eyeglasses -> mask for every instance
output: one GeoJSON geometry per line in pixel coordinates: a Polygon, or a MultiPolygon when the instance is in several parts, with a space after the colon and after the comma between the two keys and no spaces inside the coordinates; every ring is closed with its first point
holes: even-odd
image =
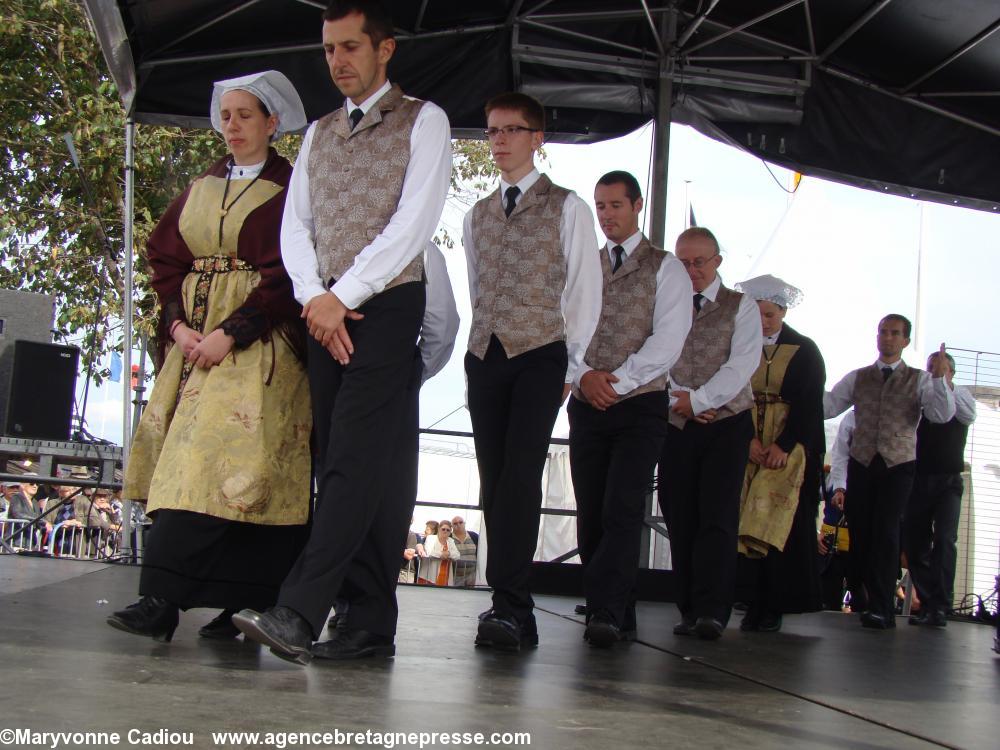
{"type": "Polygon", "coordinates": [[[493,140],[497,138],[501,133],[506,137],[511,138],[522,132],[539,132],[539,129],[521,126],[506,126],[501,128],[497,128],[491,127],[484,130],[484,133],[488,139],[493,140]]]}
{"type": "Polygon", "coordinates": [[[440,526],[440,531],[448,532],[452,530],[451,527],[446,527],[442,526],[441,528],[440,526]]]}
{"type": "Polygon", "coordinates": [[[457,522],[452,522],[456,525],[464,525],[465,522],[463,521],[455,521],[457,522]]]}
{"type": "Polygon", "coordinates": [[[701,269],[711,260],[718,256],[718,253],[708,257],[699,257],[692,260],[679,260],[687,270],[692,267],[696,269],[701,269]]]}

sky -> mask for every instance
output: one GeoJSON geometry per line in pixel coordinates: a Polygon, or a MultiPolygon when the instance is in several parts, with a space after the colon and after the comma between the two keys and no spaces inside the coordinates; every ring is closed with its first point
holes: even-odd
{"type": "MultiPolygon", "coordinates": [[[[672,126],[667,201],[667,250],[683,227],[689,197],[698,223],[711,229],[721,241],[724,259],[720,272],[727,285],[764,273],[775,274],[803,290],[804,302],[789,311],[785,321],[817,342],[826,360],[829,387],[850,370],[874,362],[876,323],[889,311],[904,314],[915,323],[911,346],[903,357],[917,366],[942,342],[954,347],[1000,353],[1000,330],[996,327],[993,298],[1000,258],[1000,216],[946,205],[919,202],[805,176],[792,196],[792,173],[708,138],[685,126],[672,126]]],[[[632,172],[644,187],[648,184],[652,126],[646,126],[622,138],[586,146],[549,144],[539,167],[557,183],[574,190],[593,207],[593,187],[599,175],[616,168],[632,172]]],[[[464,402],[463,360],[471,317],[464,252],[458,244],[445,253],[462,323],[453,357],[443,371],[423,386],[420,426],[463,431],[472,429],[464,402]]],[[[477,490],[473,461],[424,454],[420,494],[422,499],[464,498],[477,490]]],[[[119,383],[91,390],[87,419],[91,433],[116,442],[121,441],[121,392],[119,383]]],[[[458,240],[467,203],[449,199],[440,224],[458,240]]],[[[431,442],[439,452],[468,454],[468,440],[439,438],[431,442]]],[[[563,408],[552,435],[565,438],[569,428],[563,408]]]]}

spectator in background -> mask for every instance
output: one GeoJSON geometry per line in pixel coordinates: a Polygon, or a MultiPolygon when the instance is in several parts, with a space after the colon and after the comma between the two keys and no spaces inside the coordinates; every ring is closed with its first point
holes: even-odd
{"type": "Polygon", "coordinates": [[[955,362],[950,354],[934,353],[927,361],[927,371],[932,373],[936,357],[945,357],[948,363],[944,378],[955,399],[956,415],[946,423],[935,423],[923,415],[917,427],[916,473],[904,518],[904,545],[910,573],[922,604],[921,612],[908,618],[911,625],[946,626],[945,614],[952,606],[954,598],[954,580],[957,556],[957,536],[963,487],[964,452],[969,426],[976,420],[976,402],[968,388],[954,386],[955,362]]]}
{"type": "MultiPolygon", "coordinates": [[[[34,519],[42,512],[34,499],[38,491],[38,485],[32,478],[34,474],[26,474],[20,482],[7,483],[7,487],[12,491],[8,498],[9,505],[8,512],[8,519],[26,521],[34,519]]],[[[40,543],[51,527],[44,520],[40,519],[34,523],[34,529],[23,528],[10,540],[15,546],[32,547],[40,543]]]]}
{"type": "Polygon", "coordinates": [[[452,526],[450,521],[444,520],[437,524],[437,533],[426,537],[424,543],[426,557],[421,558],[418,583],[426,585],[449,586],[454,585],[454,562],[460,559],[459,550],[451,536],[452,526]]]}
{"type": "Polygon", "coordinates": [[[474,587],[476,580],[477,557],[478,543],[478,534],[467,530],[464,518],[456,515],[452,520],[452,536],[461,558],[455,560],[454,587],[474,587]]]}
{"type": "Polygon", "coordinates": [[[820,566],[824,608],[833,611],[843,611],[845,588],[851,592],[852,609],[865,599],[862,592],[855,597],[855,592],[861,589],[850,563],[850,540],[847,520],[843,510],[845,502],[849,454],[855,423],[853,409],[841,420],[835,441],[829,452],[830,462],[829,472],[824,488],[823,522],[818,535],[818,552],[821,556],[820,566]]]}

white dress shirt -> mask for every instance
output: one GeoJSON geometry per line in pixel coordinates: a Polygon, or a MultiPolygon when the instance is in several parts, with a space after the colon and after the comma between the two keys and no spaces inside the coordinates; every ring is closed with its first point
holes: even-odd
{"type": "MultiPolygon", "coordinates": [[[[656,288],[653,315],[653,330],[640,349],[633,353],[612,373],[619,380],[611,385],[617,394],[624,395],[666,373],[679,357],[692,323],[693,307],[689,302],[693,293],[690,279],[682,264],[672,253],[668,253],[661,263],[656,276],[656,288]]],[[[634,252],[644,237],[640,230],[621,243],[626,259],[634,252]]],[[[582,376],[593,369],[583,361],[577,371],[574,382],[579,387],[582,376]]],[[[605,245],[613,268],[615,255],[612,249],[619,244],[609,239],[605,245]]],[[[583,348],[585,354],[589,344],[583,348]]]]}
{"type": "MultiPolygon", "coordinates": [[[[918,388],[917,392],[919,404],[928,420],[937,423],[947,423],[955,414],[955,400],[943,377],[934,378],[926,371],[920,370],[918,377],[918,388]]],[[[824,393],[824,418],[828,419],[842,413],[855,404],[853,398],[855,384],[858,370],[854,370],[845,375],[832,389],[824,393]]],[[[901,359],[891,364],[877,360],[875,364],[880,369],[889,367],[895,371],[902,361],[901,359]]]]}
{"type": "MultiPolygon", "coordinates": [[[[351,268],[329,288],[347,308],[353,309],[380,292],[423,250],[437,228],[450,183],[451,165],[450,125],[443,109],[427,101],[419,111],[410,136],[410,156],[404,177],[398,206],[387,226],[357,255],[351,268]]],[[[315,226],[311,206],[308,164],[316,123],[312,123],[307,131],[294,167],[285,204],[281,230],[281,255],[292,282],[296,299],[304,305],[311,299],[328,291],[328,280],[320,277],[315,248],[315,226]]],[[[344,103],[348,113],[357,106],[367,113],[390,88],[388,81],[361,105],[355,105],[349,99],[344,103]]]]}
{"type": "Polygon", "coordinates": [[[977,415],[977,408],[975,398],[968,388],[961,386],[955,386],[953,393],[956,409],[955,416],[960,423],[967,426],[972,424],[975,420],[977,415]]]}
{"type": "Polygon", "coordinates": [[[424,258],[424,272],[426,280],[426,305],[418,344],[423,364],[422,383],[434,376],[446,365],[452,353],[459,328],[460,320],[443,252],[431,241],[426,247],[424,258]]]}
{"type": "MultiPolygon", "coordinates": [[[[571,384],[600,318],[603,278],[600,262],[593,250],[598,244],[594,228],[594,217],[588,205],[574,192],[570,191],[563,204],[560,226],[560,240],[566,261],[566,284],[561,296],[561,308],[564,320],[568,358],[568,367],[565,382],[571,384]]],[[[463,243],[467,259],[471,303],[474,311],[479,296],[478,283],[478,253],[471,228],[472,210],[465,215],[463,230],[463,243]]],[[[536,168],[516,183],[520,191],[514,205],[541,176],[536,168]]],[[[501,180],[500,189],[502,197],[511,185],[501,180]]]]}
{"type": "MultiPolygon", "coordinates": [[[[736,317],[729,358],[705,384],[696,389],[676,384],[671,377],[669,390],[685,390],[691,392],[691,410],[696,415],[708,409],[718,409],[733,399],[749,382],[760,363],[762,332],[759,309],[755,301],[745,294],[741,297],[736,317]]],[[[707,299],[714,302],[721,286],[721,278],[718,274],[715,279],[701,294],[707,299]]],[[[692,301],[692,291],[686,299],[692,301]]],[[[671,407],[677,399],[671,397],[671,407]]]]}
{"type": "Polygon", "coordinates": [[[853,409],[844,416],[840,424],[835,441],[830,451],[830,463],[831,467],[829,482],[833,489],[847,490],[847,469],[850,456],[850,448],[855,427],[855,413],[853,409]]]}

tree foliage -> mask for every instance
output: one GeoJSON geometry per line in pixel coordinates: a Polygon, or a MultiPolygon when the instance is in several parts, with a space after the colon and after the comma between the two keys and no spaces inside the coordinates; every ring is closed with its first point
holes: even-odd
{"type": "MultiPolygon", "coordinates": [[[[124,283],[124,161],[126,115],[85,12],[77,0],[0,0],[0,146],[0,287],[55,295],[57,300],[56,339],[82,339],[83,363],[92,355],[101,363],[109,349],[122,350],[121,328],[106,325],[122,318],[124,283]],[[74,168],[63,136],[72,134],[94,202],[87,201],[80,172],[74,168]]],[[[226,151],[224,142],[215,131],[141,125],[136,127],[134,217],[136,328],[151,333],[157,310],[143,248],[161,213],[189,182],[226,151]]],[[[485,142],[456,141],[451,198],[468,203],[497,174],[485,142]]],[[[278,150],[294,160],[301,138],[282,138],[278,150]]],[[[442,232],[435,240],[451,248],[454,240],[442,232]]]]}

